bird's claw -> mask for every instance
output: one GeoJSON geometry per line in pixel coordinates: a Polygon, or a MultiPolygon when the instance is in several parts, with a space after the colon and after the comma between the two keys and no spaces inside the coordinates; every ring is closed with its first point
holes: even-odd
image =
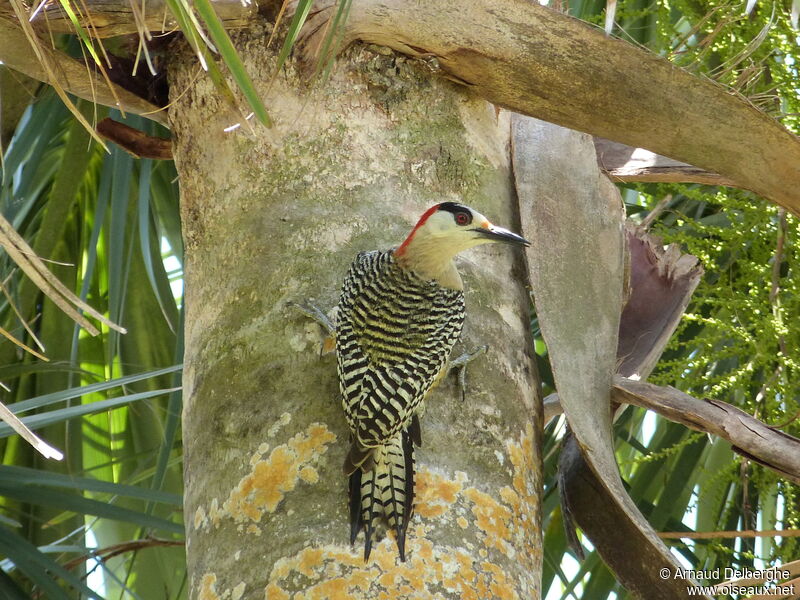
{"type": "Polygon", "coordinates": [[[448,372],[454,369],[458,369],[458,380],[461,391],[462,401],[466,401],[466,367],[472,360],[485,353],[488,349],[488,345],[482,345],[470,352],[466,352],[457,358],[449,362],[448,367],[448,372]]]}
{"type": "Polygon", "coordinates": [[[326,331],[327,335],[322,344],[321,354],[325,354],[332,351],[335,344],[335,337],[336,331],[335,326],[327,315],[316,305],[309,301],[301,303],[291,301],[286,304],[291,306],[319,324],[326,331]]]}

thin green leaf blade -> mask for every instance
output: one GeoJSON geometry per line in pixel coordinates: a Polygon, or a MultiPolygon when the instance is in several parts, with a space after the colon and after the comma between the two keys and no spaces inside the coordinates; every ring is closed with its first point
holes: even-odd
{"type": "Polygon", "coordinates": [[[42,487],[38,488],[35,493],[15,487],[0,484],[0,495],[40,505],[54,507],[66,511],[71,511],[77,514],[92,515],[103,518],[132,523],[145,528],[151,528],[181,535],[184,531],[182,524],[111,504],[71,494],[67,494],[42,487]]]}
{"type": "Polygon", "coordinates": [[[5,555],[38,586],[45,592],[47,598],[55,600],[63,599],[70,600],[70,598],[52,578],[51,574],[58,576],[82,594],[97,600],[103,600],[96,592],[90,589],[71,573],[41,552],[36,547],[21,536],[10,530],[3,528],[0,531],[0,554],[5,555]]]}
{"type": "Polygon", "coordinates": [[[61,391],[47,394],[8,405],[9,409],[16,414],[60,402],[86,395],[128,385],[132,383],[176,372],[182,370],[183,364],[178,364],[172,366],[132,375],[125,376],[94,384],[66,389],[61,391]]]}
{"type": "MultiPolygon", "coordinates": [[[[73,406],[23,418],[22,421],[31,429],[37,429],[55,423],[113,409],[137,401],[175,392],[177,388],[168,388],[128,395],[108,400],[73,406]]],[[[15,434],[13,429],[5,424],[0,424],[0,439],[15,434]]]]}
{"type": "Polygon", "coordinates": [[[272,122],[260,97],[238,54],[235,49],[221,21],[214,10],[209,0],[195,0],[195,7],[208,28],[210,34],[237,85],[245,96],[259,121],[267,127],[272,127],[272,122]]]}
{"type": "Polygon", "coordinates": [[[77,17],[71,5],[70,0],[59,0],[62,8],[67,15],[81,41],[97,65],[101,67],[101,60],[94,47],[94,45],[91,39],[77,17]]]}
{"type": "Polygon", "coordinates": [[[13,487],[40,486],[63,489],[70,489],[109,494],[113,496],[118,496],[141,499],[151,502],[181,506],[182,500],[180,495],[147,488],[101,480],[62,474],[23,467],[5,465],[0,467],[0,485],[13,487]]]}
{"type": "Polygon", "coordinates": [[[300,0],[298,4],[287,32],[286,38],[279,54],[277,61],[277,68],[279,71],[288,57],[292,49],[301,29],[307,18],[313,4],[313,0],[300,0]]]}

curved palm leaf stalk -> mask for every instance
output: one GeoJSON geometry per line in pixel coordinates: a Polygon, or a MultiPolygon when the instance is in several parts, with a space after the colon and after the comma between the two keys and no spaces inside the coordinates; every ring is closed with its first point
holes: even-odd
{"type": "MultiPolygon", "coordinates": [[[[694,259],[676,253],[676,245],[669,246],[666,253],[657,245],[648,247],[635,237],[628,237],[632,252],[631,269],[632,291],[623,314],[618,367],[621,373],[648,375],[674,327],[692,289],[698,283],[699,273],[692,274],[694,259]]],[[[617,376],[611,398],[618,403],[630,402],[656,411],[672,420],[694,429],[714,434],[731,443],[737,453],[776,471],[782,479],[796,482],[800,473],[797,445],[799,441],[776,428],[769,427],[728,403],[712,400],[697,400],[677,390],[630,380],[617,376]]],[[[635,453],[648,454],[648,449],[640,446],[632,453],[618,448],[618,459],[629,464],[623,471],[633,497],[639,498],[639,507],[646,506],[647,519],[658,529],[668,528],[693,533],[681,520],[690,506],[693,485],[686,482],[702,481],[702,473],[722,474],[732,465],[729,451],[721,443],[709,444],[705,438],[682,434],[678,427],[670,426],[666,437],[657,431],[649,447],[675,455],[668,463],[661,459],[637,466],[631,459],[635,453]]],[[[617,562],[633,564],[642,559],[640,552],[626,553],[634,534],[625,531],[618,514],[611,510],[597,508],[609,504],[608,499],[597,493],[602,486],[576,452],[574,444],[568,444],[561,463],[569,476],[562,475],[563,488],[576,515],[588,510],[593,516],[591,520],[577,519],[589,537],[599,541],[597,549],[617,562]]],[[[687,535],[689,539],[706,540],[715,538],[714,531],[726,517],[718,512],[709,514],[707,501],[699,502],[697,529],[707,531],[701,535],[687,535]]],[[[779,489],[766,487],[758,500],[751,489],[751,502],[758,502],[764,527],[776,522],[776,500],[779,489]]],[[[691,564],[705,566],[702,560],[714,560],[714,550],[694,552],[678,545],[675,550],[682,553],[691,564]]],[[[593,574],[583,591],[596,595],[605,593],[597,575],[593,574]]],[[[719,539],[735,537],[747,540],[749,527],[744,519],[739,527],[745,530],[741,535],[718,535],[719,539]]],[[[545,413],[553,414],[555,396],[545,399],[545,413]]],[[[780,256],[785,232],[778,227],[778,248],[775,252],[780,256]]],[[[752,569],[754,565],[744,556],[736,562],[752,569]]],[[[652,598],[652,592],[645,586],[641,595],[652,598]]],[[[761,544],[767,548],[761,555],[770,556],[770,544],[761,544]]],[[[723,555],[722,564],[727,567],[732,564],[723,555]]],[[[737,527],[737,521],[729,521],[728,526],[737,527]]],[[[706,480],[702,488],[713,488],[706,480]]],[[[741,543],[742,547],[752,548],[753,544],[741,543]]],[[[738,511],[731,512],[740,519],[738,511]]]]}
{"type": "MultiPolygon", "coordinates": [[[[473,93],[505,108],[636,147],[642,147],[726,177],[800,215],[800,140],[781,124],[721,86],[688,73],[660,57],[617,39],[612,39],[578,21],[531,1],[507,0],[502,3],[474,0],[468,3],[432,2],[414,6],[394,0],[372,0],[353,5],[346,27],[344,45],[357,40],[386,46],[425,60],[443,76],[468,87],[473,93]]],[[[319,49],[322,25],[334,16],[333,0],[313,14],[297,42],[305,60],[314,60],[319,49]]]]}
{"type": "MultiPolygon", "coordinates": [[[[603,556],[627,588],[642,597],[673,598],[685,595],[686,581],[659,577],[659,569],[677,570],[681,567],[634,504],[622,484],[614,452],[610,407],[610,391],[616,366],[620,321],[624,301],[625,271],[625,251],[624,214],[619,194],[597,167],[594,147],[589,136],[517,115],[513,120],[514,168],[524,233],[534,240],[528,256],[537,315],[548,350],[559,395],[577,444],[563,450],[559,469],[561,482],[595,473],[598,485],[595,495],[604,497],[603,511],[614,516],[618,529],[627,531],[627,545],[612,554],[610,546],[602,545],[603,556]],[[550,174],[571,172],[568,182],[552,180],[550,174]],[[619,560],[624,557],[639,556],[638,561],[619,560]],[[566,467],[567,460],[582,472],[566,467]],[[559,189],[558,198],[552,194],[553,189],[559,189]]],[[[592,536],[596,546],[605,540],[592,536]]],[[[579,505],[586,510],[598,504],[579,505]]]]}

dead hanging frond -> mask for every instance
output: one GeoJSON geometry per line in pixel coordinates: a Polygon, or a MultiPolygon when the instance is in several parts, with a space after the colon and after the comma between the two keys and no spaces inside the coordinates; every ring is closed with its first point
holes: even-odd
{"type": "MultiPolygon", "coordinates": [[[[125,333],[125,329],[115,324],[84,302],[73,293],[48,270],[43,261],[2,215],[0,215],[0,244],[17,265],[50,300],[78,324],[92,335],[96,335],[100,332],[78,310],[82,310],[114,330],[125,333]]],[[[0,402],[0,420],[4,421],[36,450],[46,458],[63,459],[63,454],[34,434],[9,408],[0,402]]],[[[4,281],[0,287],[11,308],[22,323],[25,329],[43,353],[44,348],[13,302],[4,281]]],[[[44,361],[48,360],[45,355],[26,344],[4,328],[0,328],[0,334],[15,344],[23,350],[44,361]]]]}
{"type": "MultiPolygon", "coordinates": [[[[222,19],[217,13],[217,8],[211,0],[165,0],[168,9],[164,13],[163,31],[167,20],[174,21],[196,55],[203,70],[207,72],[222,99],[237,112],[243,113],[218,61],[223,61],[230,75],[252,109],[255,116],[266,126],[271,126],[269,115],[226,31],[222,19]]],[[[55,3],[42,0],[29,18],[21,0],[10,0],[32,45],[39,43],[28,21],[47,22],[49,14],[57,14],[59,24],[55,31],[65,31],[64,22],[69,24],[71,33],[75,33],[81,42],[81,48],[87,68],[97,70],[115,97],[114,105],[122,109],[123,103],[116,96],[116,88],[106,72],[114,63],[113,57],[108,56],[100,39],[109,35],[109,31],[118,29],[114,15],[109,16],[113,24],[106,26],[103,13],[92,12],[93,7],[84,0],[59,0],[55,3]]],[[[157,69],[146,44],[152,40],[152,17],[148,17],[144,0],[130,0],[130,7],[127,12],[139,38],[131,70],[131,76],[136,76],[140,60],[144,60],[150,73],[155,76],[157,69]]],[[[57,83],[51,75],[47,81],[58,91],[57,83]]],[[[46,69],[48,64],[39,55],[45,53],[37,51],[37,57],[46,69]]],[[[99,137],[92,131],[92,135],[102,144],[99,137]]],[[[70,107],[65,95],[62,100],[70,107]]]]}
{"type": "MultiPolygon", "coordinates": [[[[106,64],[110,69],[111,64],[108,56],[102,43],[95,43],[95,39],[97,35],[92,19],[87,18],[89,12],[84,0],[80,0],[80,4],[77,4],[73,7],[71,0],[58,0],[62,9],[67,16],[76,34],[81,42],[83,50],[89,54],[95,63],[102,72],[104,77],[107,77],[100,55],[101,53],[106,64]],[[84,28],[83,23],[88,23],[91,33],[84,28]]],[[[33,21],[35,16],[35,11],[28,20],[33,21]]]]}
{"type": "MultiPolygon", "coordinates": [[[[10,332],[4,328],[0,327],[0,335],[1,335],[19,347],[23,350],[44,361],[49,362],[49,359],[44,355],[29,346],[20,340],[10,332]]],[[[25,323],[26,330],[29,330],[29,325],[25,323]]]]}
{"type": "MultiPolygon", "coordinates": [[[[718,37],[745,17],[729,13],[722,13],[711,31],[702,36],[696,43],[697,50],[695,55],[691,57],[683,67],[693,71],[702,70],[705,66],[709,54],[713,52],[714,44],[718,37]]],[[[703,17],[695,29],[700,30],[704,26],[706,22],[711,20],[717,9],[713,9],[703,17]]],[[[680,52],[689,52],[685,44],[680,47],[680,52]]],[[[672,57],[679,53],[677,47],[672,57]]]]}
{"type": "MultiPolygon", "coordinates": [[[[722,6],[717,6],[710,10],[686,33],[680,38],[672,44],[672,48],[668,52],[667,57],[669,60],[674,61],[676,56],[685,52],[687,45],[693,37],[697,36],[701,32],[703,28],[717,12],[726,7],[722,6]]],[[[712,38],[715,37],[716,33],[712,38]]]]}
{"type": "Polygon", "coordinates": [[[137,31],[138,40],[136,52],[133,63],[132,76],[136,76],[140,61],[143,57],[146,63],[151,76],[155,77],[157,74],[157,70],[154,65],[147,44],[154,38],[145,23],[145,2],[142,0],[141,5],[135,0],[130,0],[130,4],[134,21],[137,31]]]}
{"type": "Polygon", "coordinates": [[[36,450],[46,458],[53,458],[60,461],[63,457],[63,453],[45,442],[35,434],[9,409],[0,401],[0,419],[6,423],[36,450]]]}
{"type": "MultiPolygon", "coordinates": [[[[757,34],[745,44],[743,48],[710,71],[707,70],[707,63],[710,55],[714,52],[720,37],[731,32],[741,21],[746,21],[755,4],[753,2],[743,14],[737,14],[733,11],[719,12],[730,7],[730,3],[710,9],[690,30],[673,43],[668,55],[670,59],[690,71],[701,74],[753,106],[778,118],[781,112],[779,96],[771,89],[763,90],[764,82],[770,83],[770,54],[766,53],[759,57],[754,56],[767,40],[778,18],[774,3],[768,21],[759,29],[757,34]],[[702,33],[708,27],[710,31],[702,33]]],[[[800,6],[800,0],[794,1],[800,6]]]]}
{"type": "Polygon", "coordinates": [[[0,214],[0,245],[5,249],[9,256],[42,292],[57,306],[80,326],[93,336],[99,334],[99,330],[80,313],[82,311],[114,330],[123,333],[127,333],[125,329],[111,321],[78,297],[53,275],[24,239],[19,235],[4,217],[0,214]]]}
{"type": "MultiPolygon", "coordinates": [[[[7,302],[19,321],[20,321],[27,333],[34,342],[41,352],[45,352],[45,347],[32,329],[27,321],[22,315],[11,296],[6,285],[11,276],[10,274],[6,281],[0,282],[0,289],[5,297],[7,302]]],[[[49,360],[43,355],[37,353],[31,352],[32,354],[46,361],[49,360]]],[[[21,345],[20,347],[26,348],[21,345]]]]}

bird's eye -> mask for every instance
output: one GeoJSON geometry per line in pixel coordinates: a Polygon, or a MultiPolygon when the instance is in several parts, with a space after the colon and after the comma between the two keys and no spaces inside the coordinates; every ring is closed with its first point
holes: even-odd
{"type": "Polygon", "coordinates": [[[461,226],[468,225],[472,220],[472,215],[469,213],[464,211],[455,213],[455,220],[457,225],[461,226]]]}

